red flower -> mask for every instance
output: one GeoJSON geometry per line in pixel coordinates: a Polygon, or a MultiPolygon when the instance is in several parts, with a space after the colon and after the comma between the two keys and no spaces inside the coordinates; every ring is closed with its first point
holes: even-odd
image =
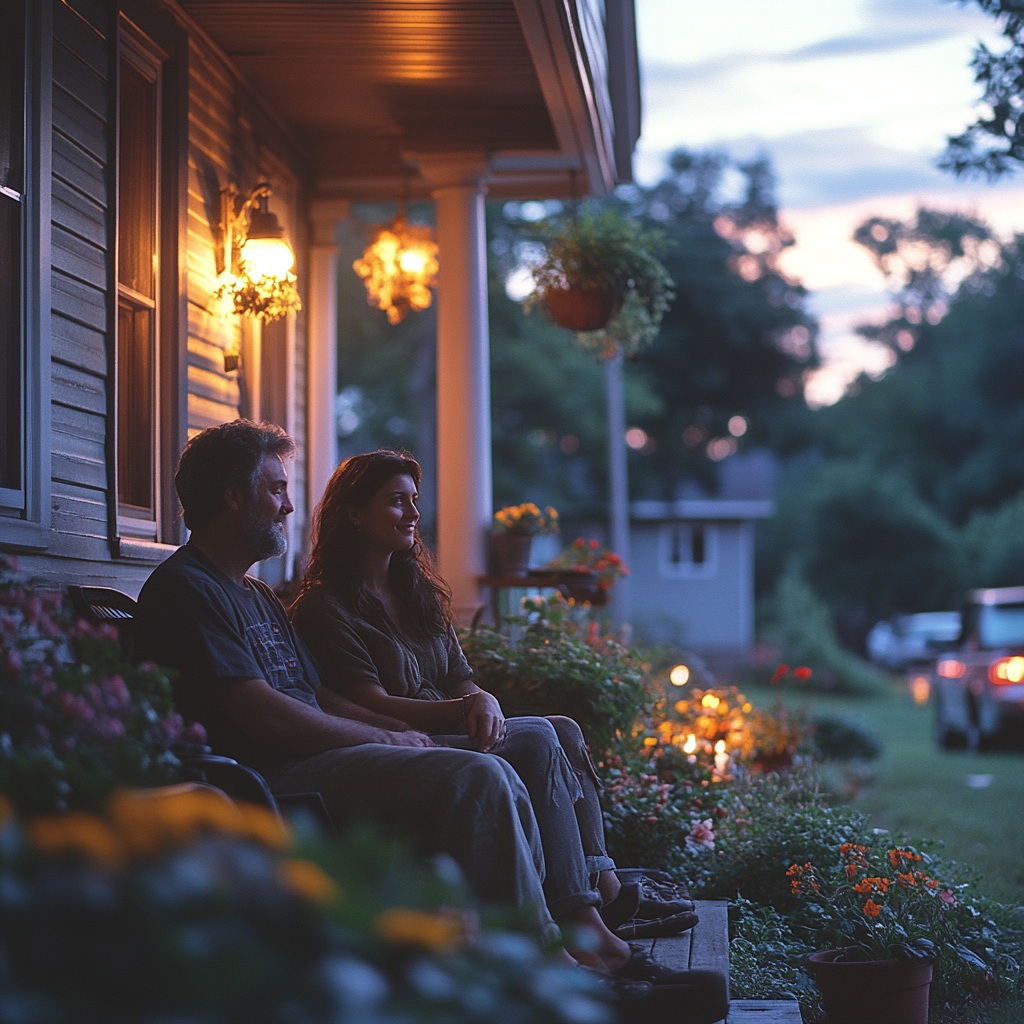
{"type": "Polygon", "coordinates": [[[805,681],[812,676],[812,670],[806,666],[800,666],[795,668],[793,673],[796,678],[802,681],[805,681]]]}
{"type": "Polygon", "coordinates": [[[868,916],[875,919],[880,913],[881,907],[869,898],[864,905],[863,912],[868,916]]]}
{"type": "Polygon", "coordinates": [[[775,671],[770,681],[772,684],[776,684],[780,682],[784,676],[788,673],[789,669],[788,665],[784,664],[780,664],[775,671]]]}

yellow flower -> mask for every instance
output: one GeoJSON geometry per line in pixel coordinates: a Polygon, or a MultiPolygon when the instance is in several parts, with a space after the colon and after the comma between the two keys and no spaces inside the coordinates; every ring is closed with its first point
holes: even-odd
{"type": "Polygon", "coordinates": [[[278,868],[278,874],[285,885],[310,902],[326,904],[340,898],[343,894],[341,889],[335,881],[316,864],[307,860],[293,858],[282,861],[278,868]]]}
{"type": "Polygon", "coordinates": [[[125,851],[120,839],[103,820],[95,816],[81,812],[67,812],[67,813],[36,818],[28,822],[27,831],[30,841],[39,851],[49,854],[80,854],[109,866],[115,866],[123,860],[125,851]]]}
{"type": "Polygon", "coordinates": [[[420,946],[435,951],[444,951],[456,945],[462,935],[462,922],[452,915],[436,914],[405,908],[392,908],[380,914],[375,921],[375,932],[384,940],[395,944],[420,946]]]}

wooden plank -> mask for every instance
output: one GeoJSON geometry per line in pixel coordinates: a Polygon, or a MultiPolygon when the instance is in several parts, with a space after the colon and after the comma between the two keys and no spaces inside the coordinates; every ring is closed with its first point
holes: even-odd
{"type": "Polygon", "coordinates": [[[104,334],[91,329],[57,314],[51,314],[51,358],[87,371],[101,377],[106,375],[107,363],[104,334]]]}
{"type": "MultiPolygon", "coordinates": [[[[106,432],[105,417],[58,403],[51,403],[51,419],[53,430],[68,436],[63,439],[71,446],[65,446],[63,450],[85,453],[98,458],[102,458],[106,432]],[[80,446],[89,446],[87,450],[80,446]]],[[[56,450],[62,447],[55,439],[52,446],[56,450]]]]}
{"type": "Polygon", "coordinates": [[[106,254],[103,250],[55,225],[52,229],[52,265],[69,276],[103,291],[107,284],[106,254]]]}
{"type": "Polygon", "coordinates": [[[728,1024],[801,1024],[802,1019],[798,1002],[790,1000],[735,1000],[730,1003],[728,1024]]]}
{"type": "Polygon", "coordinates": [[[51,274],[51,301],[52,311],[99,332],[106,332],[108,328],[108,312],[104,292],[82,283],[63,274],[54,268],[51,274]]]}
{"type": "Polygon", "coordinates": [[[78,191],[69,187],[55,178],[52,183],[52,199],[51,214],[53,222],[104,250],[107,246],[106,231],[106,210],[78,191]]]}
{"type": "Polygon", "coordinates": [[[105,381],[101,378],[66,365],[54,362],[52,366],[51,383],[51,397],[53,402],[102,416],[107,413],[105,381]]]}
{"type": "Polygon", "coordinates": [[[215,426],[232,420],[238,417],[238,410],[237,405],[226,405],[207,400],[191,394],[188,397],[188,423],[189,429],[201,430],[211,426],[215,426]]]}
{"type": "MultiPolygon", "coordinates": [[[[675,970],[690,970],[691,950],[692,937],[694,929],[690,929],[680,935],[653,940],[653,947],[650,953],[657,961],[665,966],[675,970]]],[[[703,927],[703,917],[697,927],[703,927]]]]}
{"type": "Polygon", "coordinates": [[[107,43],[102,34],[106,27],[107,12],[102,10],[103,5],[100,0],[92,5],[95,9],[92,13],[94,23],[90,25],[90,19],[72,9],[83,5],[79,2],[66,3],[58,2],[54,4],[54,39],[72,52],[100,77],[105,79],[108,72],[108,62],[107,43]],[[96,17],[102,17],[103,21],[96,21],[96,17]]]}
{"type": "Polygon", "coordinates": [[[103,0],[64,0],[83,20],[90,25],[101,39],[108,30],[110,17],[110,8],[108,3],[103,0]]]}
{"type": "Polygon", "coordinates": [[[89,153],[98,161],[105,163],[107,158],[106,121],[99,118],[61,89],[53,89],[52,94],[53,125],[55,131],[59,132],[89,153]]]}
{"type": "Polygon", "coordinates": [[[720,971],[725,974],[727,979],[729,970],[728,900],[703,900],[695,901],[696,911],[700,919],[699,925],[691,931],[693,935],[690,956],[690,969],[708,969],[720,971]]]}
{"type": "Polygon", "coordinates": [[[104,538],[108,536],[107,523],[108,510],[105,492],[58,481],[53,486],[51,493],[51,529],[61,533],[96,538],[104,538]]]}
{"type": "Polygon", "coordinates": [[[54,175],[75,189],[89,197],[98,207],[105,209],[107,204],[107,185],[104,165],[79,146],[58,132],[53,134],[52,147],[52,168],[54,175]]]}
{"type": "Polygon", "coordinates": [[[53,63],[54,85],[62,89],[85,106],[99,118],[105,118],[108,104],[106,81],[78,58],[77,52],[73,52],[58,42],[53,49],[53,63]]]}
{"type": "Polygon", "coordinates": [[[106,485],[106,470],[103,462],[54,451],[51,456],[51,476],[54,481],[76,484],[100,490],[106,485]]]}
{"type": "Polygon", "coordinates": [[[191,365],[188,368],[188,390],[190,394],[226,405],[237,405],[239,396],[239,390],[237,381],[220,373],[200,369],[191,365]]]}

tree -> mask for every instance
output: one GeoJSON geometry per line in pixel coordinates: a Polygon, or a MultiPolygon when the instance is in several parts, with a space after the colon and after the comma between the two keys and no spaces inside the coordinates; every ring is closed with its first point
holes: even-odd
{"type": "Polygon", "coordinates": [[[1018,0],[974,0],[983,11],[1003,21],[1001,34],[1008,44],[1003,53],[996,53],[981,43],[976,49],[971,64],[975,74],[975,81],[983,87],[982,103],[989,108],[960,134],[949,138],[939,165],[957,175],[982,174],[993,179],[1010,172],[1024,160],[1024,5],[1018,0]]]}
{"type": "Polygon", "coordinates": [[[684,477],[694,477],[714,488],[714,463],[741,445],[768,445],[787,452],[807,442],[808,409],[802,401],[804,372],[818,364],[815,347],[816,323],[804,309],[805,289],[781,271],[778,257],[794,240],[778,220],[771,167],[765,158],[734,166],[723,154],[678,151],[671,156],[669,175],[655,186],[624,197],[633,212],[661,226],[672,244],[664,261],[675,283],[676,298],[651,349],[640,357],[637,367],[661,401],[660,411],[640,423],[651,438],[648,455],[634,455],[630,469],[635,491],[671,498],[684,477]],[[747,180],[742,201],[731,203],[721,197],[724,173],[731,167],[747,180]]]}

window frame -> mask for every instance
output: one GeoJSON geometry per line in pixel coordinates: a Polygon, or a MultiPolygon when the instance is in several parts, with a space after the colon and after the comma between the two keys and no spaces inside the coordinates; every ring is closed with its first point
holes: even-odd
{"type": "Polygon", "coordinates": [[[52,9],[50,3],[39,4],[25,0],[25,129],[23,163],[21,281],[20,291],[22,304],[20,380],[21,384],[22,476],[20,490],[4,489],[0,494],[0,549],[15,551],[46,551],[50,540],[50,492],[51,458],[50,417],[51,292],[50,279],[52,132],[52,9]]]}
{"type": "Polygon", "coordinates": [[[703,580],[713,578],[718,573],[719,541],[719,529],[716,523],[697,520],[681,520],[662,524],[659,530],[658,539],[658,569],[660,578],[668,580],[703,580]],[[674,534],[683,531],[687,533],[686,544],[693,548],[693,531],[696,527],[702,531],[704,558],[702,562],[684,561],[674,562],[671,556],[675,541],[674,534]]]}
{"type": "Polygon", "coordinates": [[[114,555],[126,555],[133,546],[158,544],[166,530],[163,511],[166,483],[162,480],[161,459],[164,452],[165,390],[163,348],[163,204],[161,200],[165,157],[164,132],[164,68],[170,55],[121,14],[118,20],[116,67],[117,73],[115,142],[113,162],[114,173],[115,215],[112,226],[115,253],[112,280],[111,356],[113,385],[109,395],[109,414],[113,426],[109,457],[110,510],[115,527],[112,546],[114,555]],[[123,60],[154,84],[153,240],[153,297],[142,296],[120,281],[120,242],[121,74],[123,60]],[[149,454],[152,473],[150,505],[146,511],[121,500],[119,439],[122,429],[119,408],[121,370],[119,358],[120,312],[123,303],[136,310],[144,308],[150,311],[150,363],[149,398],[152,417],[150,427],[149,454]]]}

